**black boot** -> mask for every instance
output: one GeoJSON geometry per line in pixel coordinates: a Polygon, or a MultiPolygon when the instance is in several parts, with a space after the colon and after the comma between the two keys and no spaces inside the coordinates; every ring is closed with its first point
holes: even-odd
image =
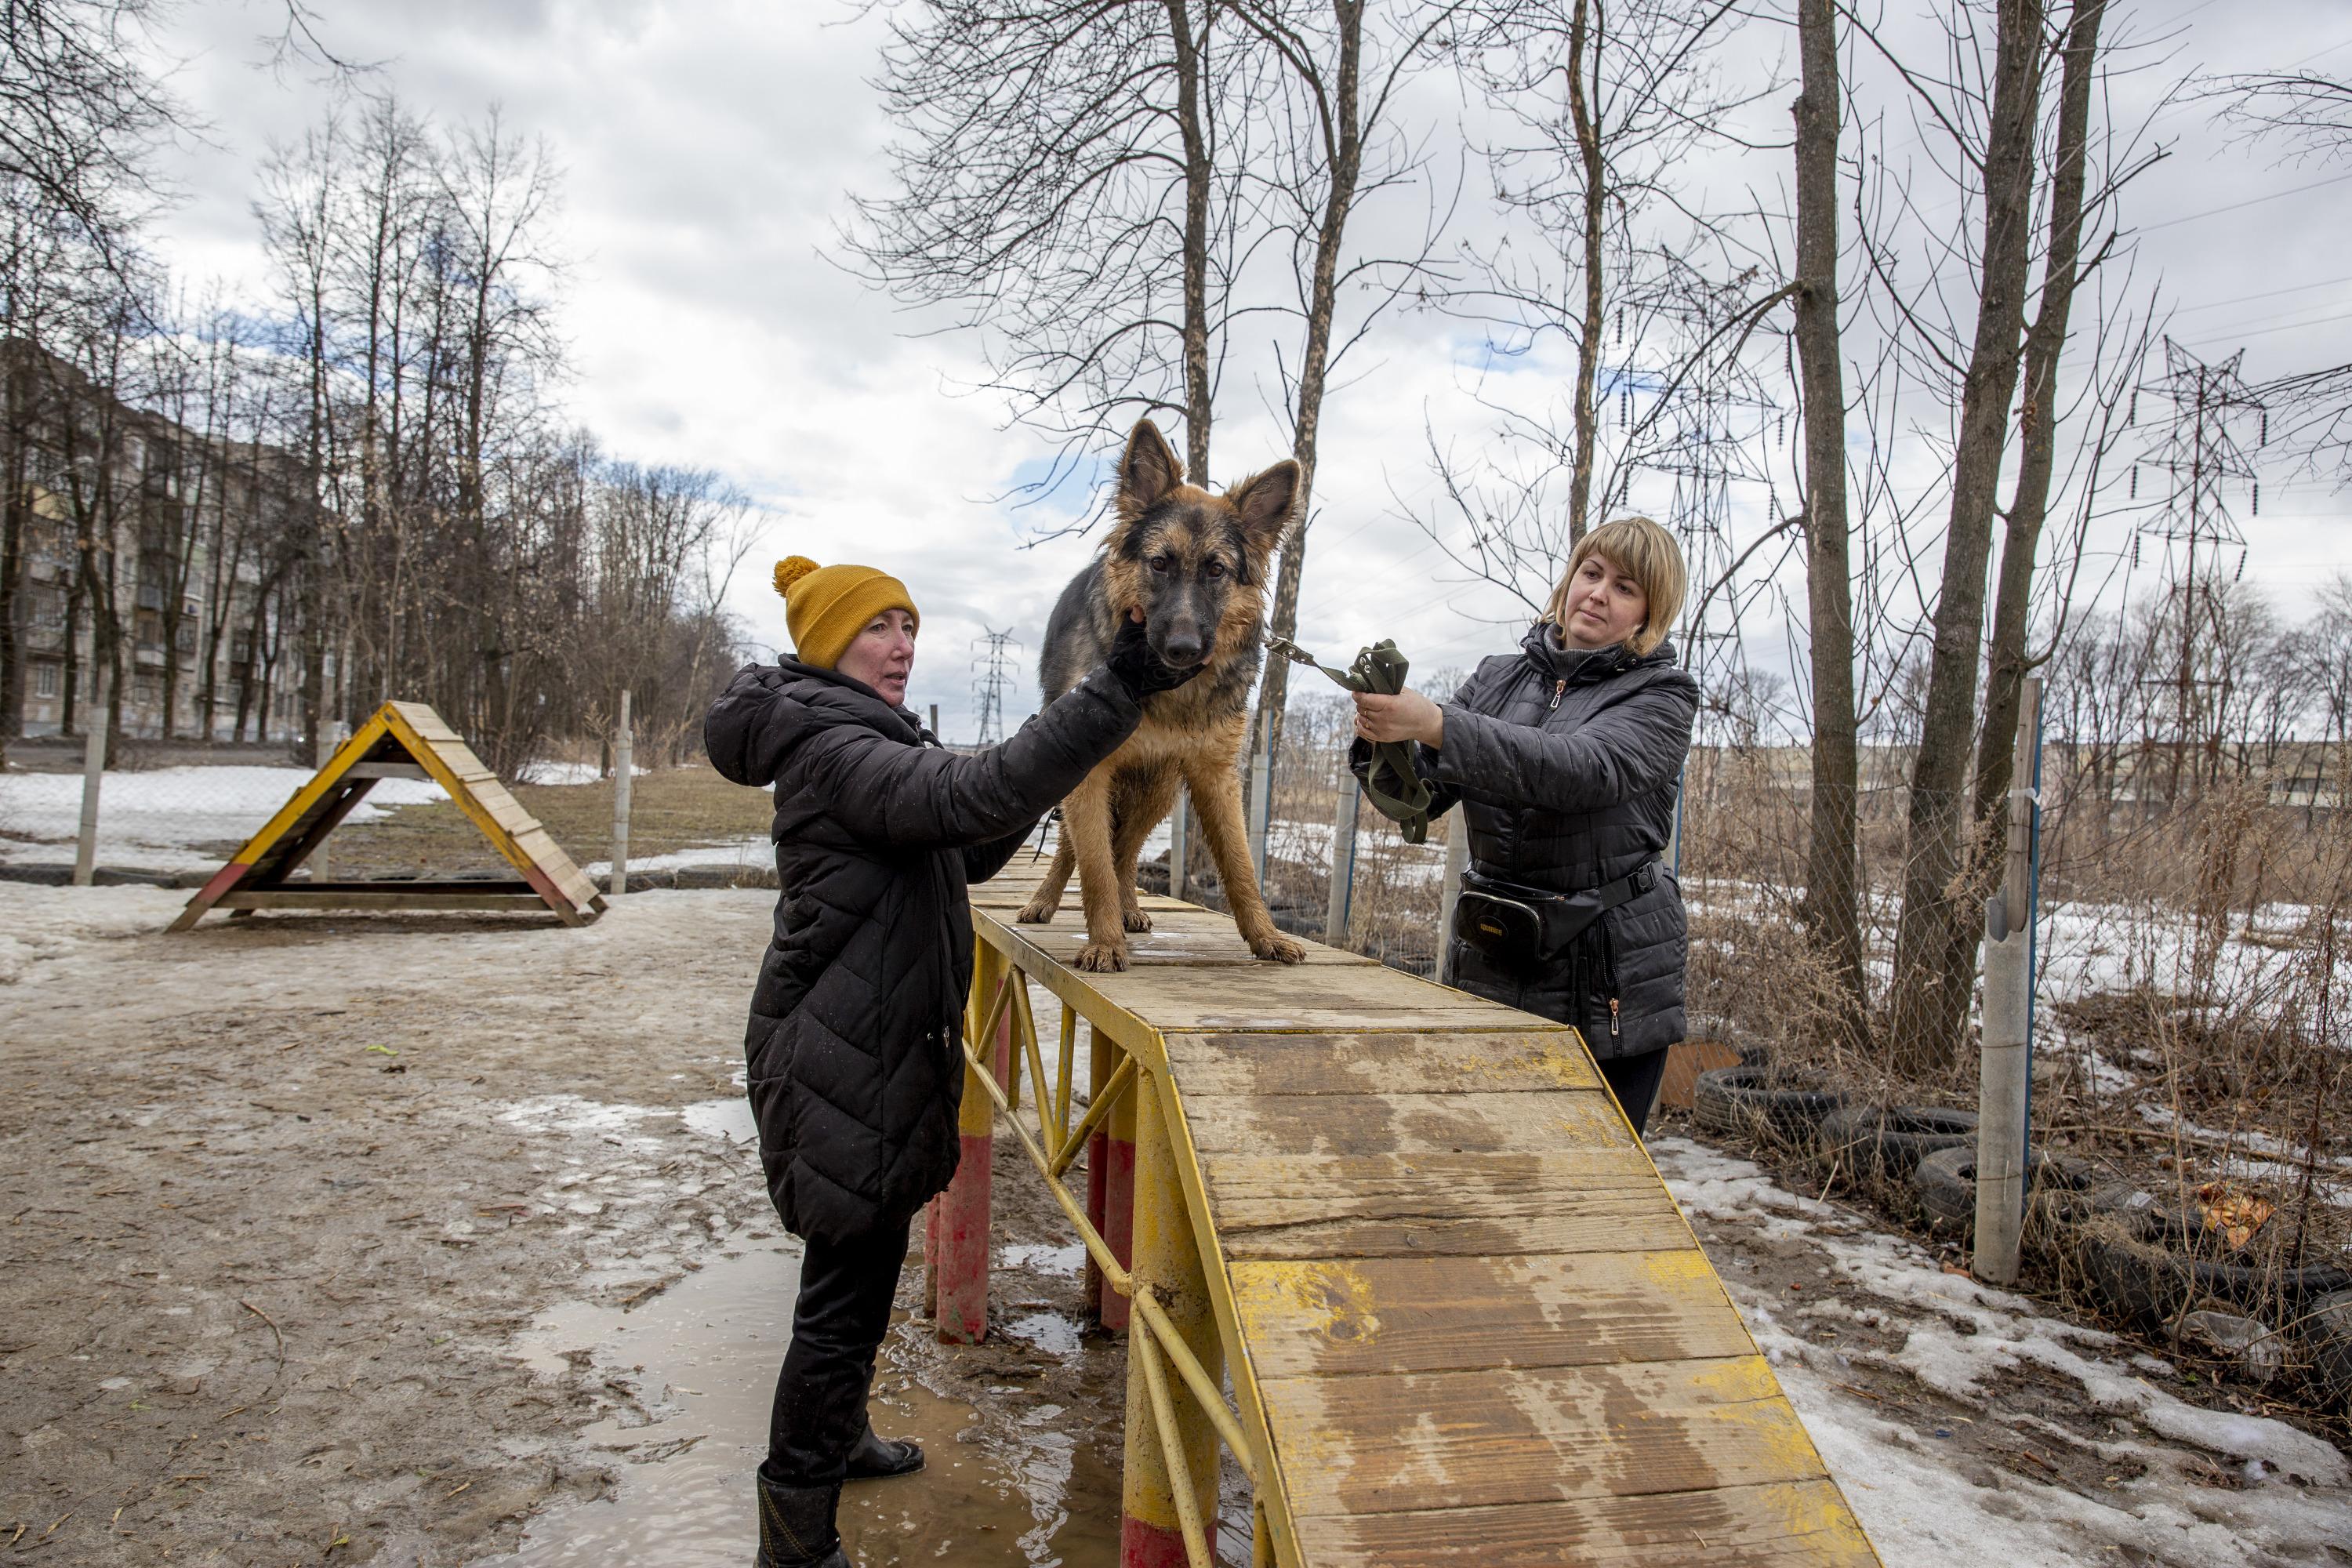
{"type": "Polygon", "coordinates": [[[843,1551],[835,1522],[839,1486],[785,1487],[758,1475],[760,1542],[754,1568],[854,1568],[843,1551]]]}
{"type": "Polygon", "coordinates": [[[847,1458],[847,1479],[852,1480],[896,1477],[919,1471],[924,1464],[923,1449],[917,1444],[908,1440],[882,1439],[876,1435],[869,1421],[847,1458]]]}

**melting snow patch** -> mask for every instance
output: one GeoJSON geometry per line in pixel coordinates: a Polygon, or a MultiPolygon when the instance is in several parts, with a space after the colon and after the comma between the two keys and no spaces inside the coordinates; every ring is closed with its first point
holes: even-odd
{"type": "MultiPolygon", "coordinates": [[[[589,1136],[625,1131],[643,1119],[667,1113],[656,1108],[592,1101],[574,1095],[562,1094],[535,1098],[513,1103],[498,1114],[499,1122],[535,1131],[550,1131],[589,1136]]],[[[633,1142],[638,1146],[652,1146],[657,1141],[643,1138],[633,1142]]]]}
{"type": "Polygon", "coordinates": [[[1749,1328],[1887,1562],[1927,1562],[1958,1552],[1999,1557],[2012,1568],[2073,1563],[2121,1552],[2168,1564],[2271,1563],[2352,1545],[2352,1468],[2331,1444],[2277,1420],[2190,1405],[2146,1380],[2171,1370],[2155,1356],[2124,1357],[2116,1337],[2044,1316],[2028,1300],[1945,1270],[1937,1258],[1904,1238],[1857,1229],[1843,1210],[1782,1190],[1758,1166],[1681,1139],[1659,1138],[1650,1148],[1677,1200],[1693,1215],[1751,1226],[1769,1241],[1802,1237],[1828,1258],[1843,1295],[1800,1302],[1771,1300],[1727,1276],[1749,1328]],[[2087,1496],[2002,1471],[1895,1421],[1839,1390],[1857,1362],[1888,1365],[1989,1419],[2047,1428],[2048,1423],[1998,1408],[1986,1380],[2029,1366],[2077,1384],[2086,1405],[2114,1417],[2115,1442],[2095,1442],[2049,1427],[2044,1437],[2086,1448],[2138,1478],[2109,1481],[2109,1497],[2087,1496]],[[1823,1345],[1793,1331],[1784,1319],[1819,1325],[1863,1322],[1902,1338],[1899,1348],[1883,1352],[1838,1339],[1823,1345]],[[2209,1464],[2183,1449],[2200,1449],[2226,1460],[2246,1483],[2242,1491],[2210,1486],[2209,1464]]]}
{"type": "Polygon", "coordinates": [[[679,1112],[688,1131],[702,1135],[721,1138],[731,1143],[743,1143],[756,1141],[758,1135],[756,1123],[748,1100],[738,1097],[692,1103],[679,1112]]]}

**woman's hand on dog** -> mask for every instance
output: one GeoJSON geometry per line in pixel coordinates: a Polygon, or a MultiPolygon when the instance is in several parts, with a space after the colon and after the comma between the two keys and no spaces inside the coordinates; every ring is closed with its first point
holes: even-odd
{"type": "Polygon", "coordinates": [[[1433,700],[1419,692],[1408,690],[1392,696],[1369,693],[1353,693],[1353,700],[1357,710],[1353,733],[1373,742],[1402,741],[1418,742],[1436,749],[1443,744],[1444,710],[1433,700]]]}
{"type": "Polygon", "coordinates": [[[1168,664],[1156,656],[1149,647],[1147,624],[1139,612],[1131,612],[1129,618],[1122,623],[1106,661],[1108,668],[1137,699],[1174,689],[1194,679],[1206,666],[1206,659],[1181,668],[1168,664]]]}

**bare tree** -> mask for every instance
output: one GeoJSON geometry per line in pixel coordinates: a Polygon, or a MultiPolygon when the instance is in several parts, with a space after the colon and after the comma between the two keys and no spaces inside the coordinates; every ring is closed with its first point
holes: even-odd
{"type": "Polygon", "coordinates": [[[1052,493],[1077,458],[1144,415],[1172,409],[1184,418],[1189,477],[1208,481],[1213,399],[1233,317],[1235,279],[1259,231],[1242,177],[1265,61],[1232,25],[1233,0],[932,0],[892,13],[879,86],[904,138],[890,147],[893,191],[859,201],[857,222],[840,242],[861,273],[911,305],[943,309],[981,341],[992,369],[989,389],[1008,397],[1013,417],[1056,442],[1060,459],[1031,492],[1052,493]]]}
{"type": "MultiPolygon", "coordinates": [[[[1397,120],[1400,92],[1414,71],[1431,62],[1433,42],[1462,17],[1460,4],[1399,0],[1384,9],[1370,0],[1231,0],[1242,25],[1273,54],[1287,84],[1265,165],[1274,225],[1288,237],[1295,310],[1304,336],[1294,357],[1282,359],[1281,390],[1300,474],[1290,528],[1283,545],[1270,616],[1273,634],[1288,638],[1296,633],[1325,401],[1336,366],[1380,313],[1423,279],[1444,222],[1435,207],[1418,252],[1400,257],[1365,248],[1350,228],[1363,206],[1381,192],[1413,183],[1422,166],[1418,152],[1397,120]],[[1343,321],[1338,301],[1349,286],[1366,293],[1370,304],[1343,321]],[[1368,14],[1376,14],[1381,26],[1367,30],[1368,14]]],[[[1263,674],[1252,745],[1277,749],[1287,682],[1288,661],[1271,660],[1263,674]]]]}

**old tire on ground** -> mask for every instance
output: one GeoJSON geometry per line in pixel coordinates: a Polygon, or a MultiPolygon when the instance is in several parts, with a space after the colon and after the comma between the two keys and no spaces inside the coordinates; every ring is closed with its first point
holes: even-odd
{"type": "Polygon", "coordinates": [[[2352,1289],[2327,1294],[2307,1304],[2301,1330],[2318,1377],[2338,1404],[2352,1408],[2352,1289]]]}
{"type": "Polygon", "coordinates": [[[1821,1121],[1844,1104],[1844,1093],[1824,1088],[1824,1078],[1813,1072],[1779,1073],[1762,1067],[1713,1068],[1698,1075],[1694,1087],[1694,1121],[1699,1131],[1729,1138],[1764,1137],[1798,1145],[1809,1142],[1821,1121]]]}
{"type": "Polygon", "coordinates": [[[2121,1212],[2097,1215],[2081,1227],[2079,1241],[2082,1264],[2095,1294],[2119,1315],[2151,1324],[2168,1321],[2213,1298],[2259,1313],[2284,1304],[2290,1313],[2299,1313],[2306,1301],[2352,1290],[2352,1270],[2334,1265],[2310,1263],[2290,1269],[2221,1254],[2210,1244],[2203,1244],[2197,1217],[2159,1210],[2153,1224],[2121,1212]]]}
{"type": "Polygon", "coordinates": [[[1906,1183],[1923,1158],[1940,1150],[1975,1145],[1978,1120],[1976,1112],[1934,1107],[1860,1105],[1844,1108],[1825,1118],[1819,1131],[1819,1157],[1853,1177],[1897,1184],[1906,1183]]]}
{"type": "MultiPolygon", "coordinates": [[[[1972,1229],[1976,1205],[1976,1146],[1973,1140],[1930,1152],[1920,1160],[1910,1178],[1912,1191],[1932,1231],[1939,1235],[1961,1234],[1972,1229]]],[[[2095,1180],[2095,1170],[2084,1161],[2034,1150],[2029,1152],[2026,1220],[2029,1232],[2056,1223],[2095,1180]]]]}

